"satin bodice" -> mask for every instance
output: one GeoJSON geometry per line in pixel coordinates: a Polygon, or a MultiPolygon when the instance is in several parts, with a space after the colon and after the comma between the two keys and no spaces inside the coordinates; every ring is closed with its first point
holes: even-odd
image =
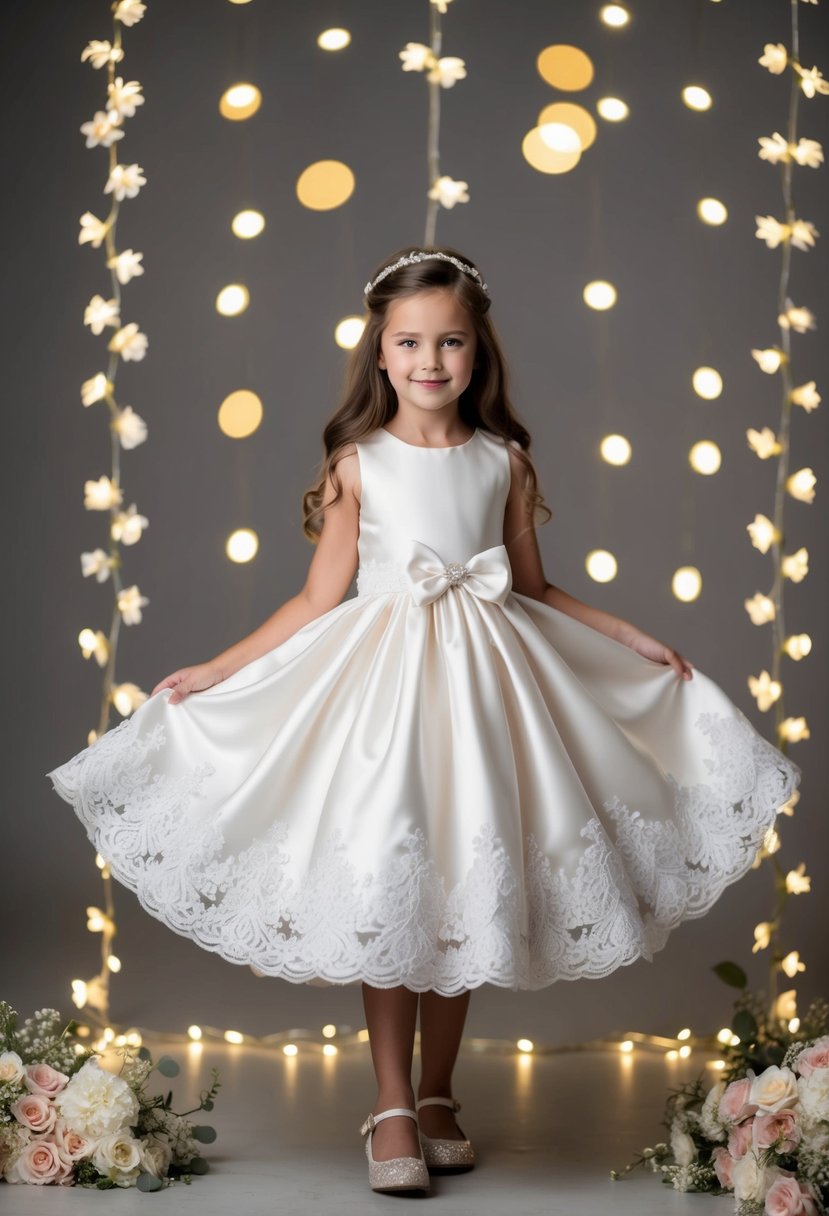
{"type": "MultiPolygon", "coordinates": [[[[472,558],[503,545],[504,512],[511,481],[509,454],[504,440],[478,428],[467,442],[444,448],[419,447],[403,441],[380,427],[356,444],[360,466],[361,494],[357,595],[408,591],[413,585],[405,570],[418,544],[420,554],[430,549],[445,566],[474,569],[472,558]]],[[[505,549],[499,556],[501,568],[508,566],[505,549]]]]}

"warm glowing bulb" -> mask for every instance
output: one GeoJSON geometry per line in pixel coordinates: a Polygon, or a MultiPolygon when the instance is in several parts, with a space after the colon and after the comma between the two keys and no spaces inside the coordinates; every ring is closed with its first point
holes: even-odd
{"type": "Polygon", "coordinates": [[[721,375],[712,367],[700,367],[694,371],[692,379],[693,387],[698,396],[706,400],[713,400],[721,395],[723,387],[721,375]]]}
{"type": "Polygon", "coordinates": [[[284,1045],[282,1049],[284,1054],[289,1057],[297,1056],[298,1052],[298,1048],[297,1045],[290,1043],[284,1045]]]}
{"type": "Polygon", "coordinates": [[[244,285],[238,284],[230,284],[223,288],[217,295],[215,305],[217,312],[224,316],[235,316],[241,314],[248,307],[250,300],[248,289],[244,285]]]}
{"type": "Polygon", "coordinates": [[[724,224],[728,216],[728,212],[725,206],[721,201],[714,198],[707,197],[700,200],[697,205],[697,213],[699,218],[705,223],[712,226],[718,226],[724,224]]]}
{"type": "Polygon", "coordinates": [[[697,599],[701,593],[702,583],[701,573],[696,567],[690,566],[677,568],[672,579],[672,591],[675,597],[682,602],[691,602],[697,599]]]}
{"type": "Polygon", "coordinates": [[[219,110],[223,117],[236,121],[247,119],[257,112],[262,103],[262,94],[257,87],[247,82],[240,82],[227,89],[221,97],[219,103],[219,110]]]}
{"type": "Polygon", "coordinates": [[[789,1020],[788,1025],[788,1029],[790,1033],[794,1034],[798,1032],[800,1025],[800,1017],[794,1017],[789,1020]]]}
{"type": "Polygon", "coordinates": [[[623,6],[619,4],[605,4],[600,11],[600,18],[608,26],[619,28],[628,24],[630,20],[630,15],[627,9],[623,6]]]}
{"type": "Polygon", "coordinates": [[[227,539],[225,549],[227,557],[232,561],[238,563],[243,563],[251,561],[258,551],[259,543],[257,534],[252,529],[240,528],[231,533],[227,539]]]}
{"type": "Polygon", "coordinates": [[[228,1042],[234,1044],[241,1044],[244,1040],[244,1035],[240,1032],[233,1030],[226,1030],[223,1037],[228,1042]]]}
{"type": "Polygon", "coordinates": [[[323,1045],[323,1054],[330,1057],[338,1055],[338,1049],[333,1043],[327,1043],[323,1045]]]}
{"type": "Polygon", "coordinates": [[[517,1041],[516,1045],[519,1051],[526,1053],[531,1053],[534,1049],[534,1045],[533,1041],[525,1038],[522,1038],[517,1041]]]}
{"type": "Polygon", "coordinates": [[[350,32],[342,28],[337,27],[327,29],[320,34],[317,39],[317,43],[320,48],[325,50],[332,51],[340,50],[349,45],[351,38],[350,32]]]}
{"type": "Polygon", "coordinates": [[[615,466],[622,466],[629,462],[632,453],[631,444],[625,437],[617,434],[613,434],[603,437],[600,446],[600,452],[602,457],[606,462],[615,466]]]}
{"type": "Polygon", "coordinates": [[[816,480],[815,474],[811,468],[806,467],[798,470],[789,477],[786,482],[786,488],[791,495],[798,500],[809,504],[814,501],[816,480]]]}
{"type": "Polygon", "coordinates": [[[265,226],[265,219],[261,212],[254,210],[242,210],[235,215],[231,223],[231,229],[234,235],[242,239],[251,239],[261,234],[265,226]]]}
{"type": "Polygon", "coordinates": [[[326,1038],[333,1038],[336,1034],[336,1026],[333,1024],[326,1024],[322,1029],[321,1034],[326,1038]]]}
{"type": "Polygon", "coordinates": [[[716,1037],[720,1043],[725,1044],[729,1042],[731,1038],[732,1032],[729,1028],[722,1028],[718,1033],[716,1037]]]}
{"type": "Polygon", "coordinates": [[[357,316],[349,316],[340,321],[335,328],[335,341],[340,348],[350,350],[356,346],[365,328],[365,319],[357,316]]]}
{"type": "Polygon", "coordinates": [[[689,1039],[692,1033],[691,1029],[686,1027],[681,1029],[676,1036],[677,1040],[683,1041],[689,1039]]]}
{"type": "Polygon", "coordinates": [[[190,1039],[194,1041],[198,1041],[202,1039],[203,1033],[201,1027],[195,1024],[191,1024],[188,1028],[187,1032],[190,1039]]]}
{"type": "Polygon", "coordinates": [[[698,111],[704,111],[710,109],[712,105],[712,99],[710,94],[704,87],[691,85],[685,87],[682,91],[682,99],[688,108],[698,111]]]}
{"type": "Polygon", "coordinates": [[[666,1053],[666,1058],[669,1060],[676,1060],[679,1055],[678,1051],[675,1049],[669,1049],[666,1053]]]}
{"type": "Polygon", "coordinates": [[[595,581],[602,583],[609,582],[616,576],[618,569],[617,562],[613,554],[605,550],[594,550],[589,553],[585,561],[585,565],[588,575],[595,581]]]}
{"type": "Polygon", "coordinates": [[[583,299],[588,306],[595,310],[606,310],[612,307],[617,299],[617,293],[615,288],[610,282],[598,280],[587,284],[583,291],[583,299]]]}
{"type": "Polygon", "coordinates": [[[121,960],[116,956],[112,954],[108,955],[106,960],[108,968],[111,972],[116,973],[121,970],[121,960]]]}
{"type": "Polygon", "coordinates": [[[553,151],[565,153],[581,152],[581,140],[577,132],[569,125],[559,122],[549,122],[540,124],[537,129],[542,142],[553,151]]]}
{"type": "Polygon", "coordinates": [[[620,1052],[627,1053],[633,1052],[634,1048],[634,1044],[632,1040],[624,1040],[619,1043],[620,1052]]]}
{"type": "Polygon", "coordinates": [[[596,107],[598,114],[607,121],[618,122],[623,120],[629,116],[629,107],[623,100],[613,97],[605,97],[598,101],[596,107]]]}
{"type": "Polygon", "coordinates": [[[102,870],[107,867],[107,862],[100,853],[96,853],[95,859],[95,863],[98,868],[102,870]]]}
{"type": "Polygon", "coordinates": [[[699,441],[693,445],[689,453],[689,462],[694,470],[703,475],[711,475],[717,472],[721,465],[721,453],[717,444],[711,441],[699,441]]]}
{"type": "Polygon", "coordinates": [[[714,1069],[721,1070],[725,1068],[725,1061],[721,1059],[717,1059],[709,1062],[709,1066],[714,1069]]]}
{"type": "Polygon", "coordinates": [[[369,1039],[369,1032],[367,1028],[361,1028],[357,1034],[357,1038],[359,1042],[367,1042],[369,1039]]]}
{"type": "Polygon", "coordinates": [[[692,1049],[689,1044],[685,1044],[679,1048],[678,1053],[681,1058],[687,1058],[691,1053],[692,1049]]]}
{"type": "Polygon", "coordinates": [[[798,661],[810,653],[812,646],[812,642],[810,636],[806,633],[799,635],[793,635],[787,638],[784,643],[784,649],[787,655],[794,660],[798,661]]]}

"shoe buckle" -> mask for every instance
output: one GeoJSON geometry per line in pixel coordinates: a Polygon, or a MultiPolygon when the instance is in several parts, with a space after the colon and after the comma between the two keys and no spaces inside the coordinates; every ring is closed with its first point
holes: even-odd
{"type": "Polygon", "coordinates": [[[374,1113],[370,1113],[361,1126],[360,1131],[361,1135],[365,1136],[368,1132],[373,1130],[376,1124],[374,1113]]]}

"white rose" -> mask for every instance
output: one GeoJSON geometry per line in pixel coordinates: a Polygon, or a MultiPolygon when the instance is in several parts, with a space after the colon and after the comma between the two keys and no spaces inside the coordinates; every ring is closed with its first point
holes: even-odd
{"type": "Polygon", "coordinates": [[[738,1203],[744,1200],[763,1203],[767,1192],[774,1181],[783,1172],[776,1166],[761,1167],[753,1150],[749,1150],[744,1156],[734,1162],[732,1175],[735,1199],[738,1203]]]}
{"type": "Polygon", "coordinates": [[[168,1143],[155,1137],[149,1137],[141,1143],[141,1164],[144,1170],[159,1178],[165,1177],[168,1172],[172,1157],[172,1152],[168,1143]]]}
{"type": "Polygon", "coordinates": [[[718,1115],[720,1101],[725,1091],[726,1086],[724,1081],[720,1080],[710,1089],[701,1108],[699,1118],[700,1128],[707,1138],[716,1141],[725,1141],[727,1133],[718,1115]]]}
{"type": "Polygon", "coordinates": [[[750,1069],[751,1083],[748,1102],[757,1105],[761,1113],[776,1113],[781,1110],[792,1107],[798,1100],[797,1078],[790,1068],[771,1065],[758,1076],[754,1076],[750,1069]]]}
{"type": "Polygon", "coordinates": [[[797,1092],[805,1119],[811,1123],[829,1120],[829,1069],[820,1068],[814,1070],[810,1075],[799,1077],[797,1081],[797,1092]]]}
{"type": "Polygon", "coordinates": [[[671,1127],[670,1143],[675,1162],[681,1166],[688,1166],[698,1157],[698,1150],[691,1136],[675,1123],[671,1127]]]}
{"type": "Polygon", "coordinates": [[[91,1159],[94,1166],[99,1173],[115,1182],[120,1186],[132,1186],[141,1170],[141,1144],[126,1131],[119,1131],[101,1138],[93,1151],[91,1159]]]}
{"type": "Polygon", "coordinates": [[[99,1067],[95,1057],[91,1057],[70,1080],[66,1087],[55,1099],[55,1104],[67,1125],[77,1132],[94,1140],[109,1135],[134,1122],[139,1112],[139,1103],[135,1094],[126,1081],[99,1067]]]}
{"type": "Polygon", "coordinates": [[[18,1053],[12,1051],[0,1052],[0,1083],[16,1083],[22,1080],[25,1074],[25,1071],[22,1060],[18,1053]]]}

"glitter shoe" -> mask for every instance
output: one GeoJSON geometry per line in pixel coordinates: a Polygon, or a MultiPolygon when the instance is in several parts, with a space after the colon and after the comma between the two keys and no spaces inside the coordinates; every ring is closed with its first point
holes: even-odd
{"type": "MultiPolygon", "coordinates": [[[[474,1167],[475,1161],[473,1146],[468,1139],[454,1139],[432,1138],[421,1132],[420,1137],[424,1159],[428,1169],[467,1170],[474,1167]]],[[[418,1111],[425,1105],[441,1105],[449,1107],[456,1112],[461,1109],[461,1104],[456,1099],[440,1097],[430,1097],[417,1100],[416,1105],[418,1111]]],[[[458,1129],[463,1136],[462,1130],[458,1125],[458,1129]]]]}
{"type": "Polygon", "coordinates": [[[371,1144],[373,1130],[377,1123],[391,1116],[409,1116],[417,1122],[417,1111],[406,1108],[392,1108],[374,1115],[370,1113],[360,1128],[361,1135],[366,1136],[366,1152],[368,1160],[369,1184],[372,1190],[379,1191],[430,1190],[430,1181],[428,1171],[422,1152],[420,1157],[399,1157],[381,1161],[374,1161],[371,1144]]]}

